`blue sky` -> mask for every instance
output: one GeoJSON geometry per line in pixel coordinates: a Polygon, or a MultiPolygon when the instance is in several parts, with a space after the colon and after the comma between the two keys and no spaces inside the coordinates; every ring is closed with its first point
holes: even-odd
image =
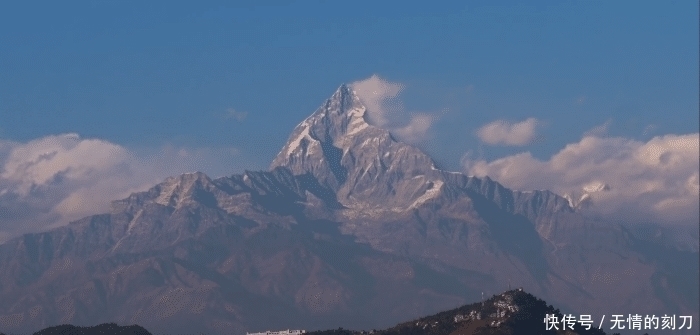
{"type": "MultiPolygon", "coordinates": [[[[19,182],[10,180],[9,159],[21,147],[40,147],[66,132],[116,147],[144,167],[154,180],[192,168],[217,176],[266,168],[283,145],[293,128],[330,96],[341,83],[356,83],[373,78],[403,88],[395,100],[402,104],[392,121],[398,129],[416,115],[429,116],[429,129],[411,142],[427,151],[446,169],[502,176],[503,180],[525,180],[522,175],[507,177],[495,162],[529,152],[533,161],[556,165],[551,159],[569,145],[579,144],[584,134],[622,139],[643,148],[658,136],[690,134],[690,141],[698,141],[698,2],[688,1],[540,1],[531,3],[499,1],[442,2],[438,5],[319,1],[240,2],[104,1],[60,3],[41,1],[4,2],[0,6],[0,142],[0,160],[4,160],[5,189],[11,193],[19,182]],[[516,124],[521,123],[521,140],[507,140],[516,124]]],[[[511,187],[552,188],[579,187],[574,185],[511,183],[511,187]]]]}

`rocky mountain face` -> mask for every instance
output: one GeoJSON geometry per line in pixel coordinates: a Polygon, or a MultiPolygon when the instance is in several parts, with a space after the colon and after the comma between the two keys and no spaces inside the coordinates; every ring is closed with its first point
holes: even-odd
{"type": "Polygon", "coordinates": [[[112,203],[112,212],[88,217],[47,232],[25,235],[0,245],[0,331],[7,333],[30,332],[56,324],[88,325],[106,322],[142,325],[155,334],[235,334],[276,329],[385,328],[410,318],[452,308],[480,298],[481,293],[501,292],[512,283],[561,307],[563,312],[585,314],[662,314],[691,315],[698,321],[698,253],[656,243],[651,239],[642,239],[618,224],[587,218],[571,207],[568,199],[547,191],[522,192],[510,190],[494,181],[441,170],[421,150],[393,139],[390,133],[366,123],[366,109],[351,89],[344,85],[312,115],[296,127],[269,170],[213,179],[199,172],[172,177],[148,190],[112,203]]]}

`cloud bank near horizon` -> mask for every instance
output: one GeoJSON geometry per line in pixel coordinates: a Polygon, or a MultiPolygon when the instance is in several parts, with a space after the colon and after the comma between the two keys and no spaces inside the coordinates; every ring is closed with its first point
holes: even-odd
{"type": "Polygon", "coordinates": [[[111,200],[123,199],[133,192],[146,190],[170,176],[193,171],[204,171],[210,173],[221,173],[224,168],[231,165],[228,161],[239,154],[234,148],[178,148],[167,146],[147,152],[138,152],[104,140],[80,138],[76,133],[47,136],[24,143],[0,140],[0,243],[10,237],[24,233],[49,229],[92,214],[109,212],[111,200]]]}
{"type": "Polygon", "coordinates": [[[472,159],[470,152],[461,159],[465,173],[481,177],[488,176],[507,187],[519,190],[547,189],[562,195],[568,194],[575,198],[589,193],[591,202],[589,211],[629,223],[643,223],[654,222],[675,225],[698,225],[699,164],[698,154],[699,133],[694,134],[657,136],[646,142],[618,137],[605,138],[593,135],[585,135],[579,142],[569,144],[548,159],[542,160],[533,157],[530,152],[524,152],[491,161],[472,159]]]}

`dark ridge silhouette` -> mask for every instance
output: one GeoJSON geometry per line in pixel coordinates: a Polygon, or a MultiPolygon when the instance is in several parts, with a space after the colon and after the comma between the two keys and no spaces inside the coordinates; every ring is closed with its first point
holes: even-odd
{"type": "Polygon", "coordinates": [[[499,335],[607,335],[603,330],[597,329],[594,324],[588,331],[581,325],[576,323],[573,330],[563,330],[560,325],[558,330],[546,330],[544,319],[547,314],[554,315],[560,320],[563,316],[560,311],[542,300],[519,289],[507,291],[482,302],[475,303],[396,325],[385,330],[359,331],[347,330],[342,328],[309,332],[308,335],[449,335],[480,335],[484,334],[499,335]]]}
{"type": "Polygon", "coordinates": [[[142,327],[137,325],[124,326],[120,326],[115,323],[106,323],[95,326],[84,327],[69,325],[62,325],[46,328],[35,333],[32,335],[153,335],[142,327]]]}

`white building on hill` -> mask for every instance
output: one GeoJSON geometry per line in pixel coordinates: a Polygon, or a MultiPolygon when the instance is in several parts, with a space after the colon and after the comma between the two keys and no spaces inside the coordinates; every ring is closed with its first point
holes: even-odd
{"type": "Polygon", "coordinates": [[[289,330],[277,331],[271,331],[252,333],[246,333],[246,335],[299,335],[304,334],[307,332],[304,330],[291,330],[287,329],[289,330]]]}

